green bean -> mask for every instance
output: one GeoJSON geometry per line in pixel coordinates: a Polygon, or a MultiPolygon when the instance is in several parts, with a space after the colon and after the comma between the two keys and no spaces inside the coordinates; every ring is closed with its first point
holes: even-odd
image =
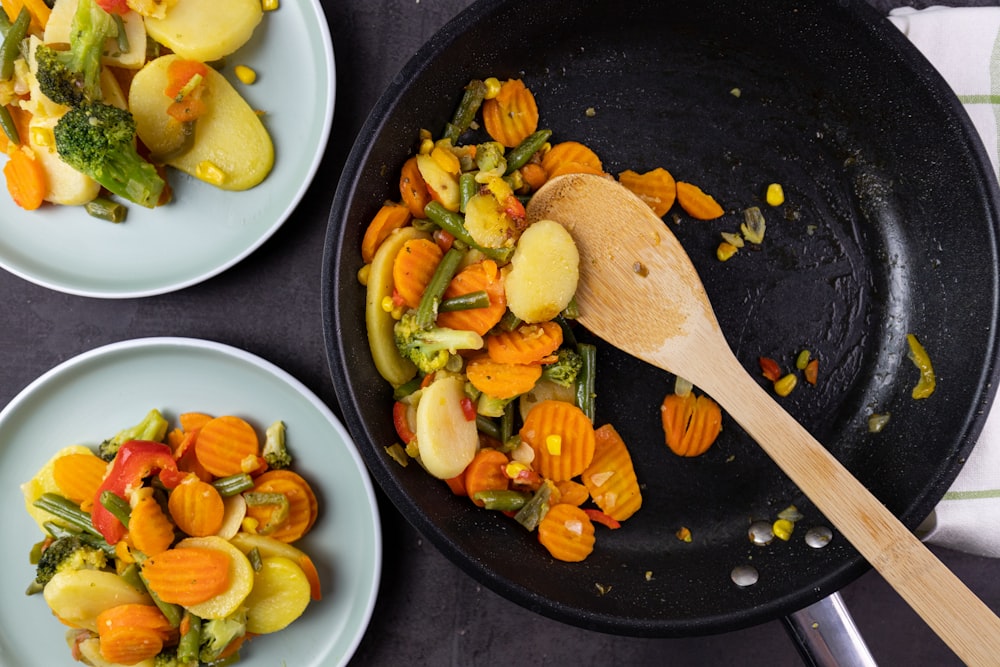
{"type": "Polygon", "coordinates": [[[99,196],[84,205],[86,212],[93,217],[114,223],[119,223],[124,221],[127,216],[127,207],[120,203],[105,197],[99,196]]]}
{"type": "Polygon", "coordinates": [[[90,533],[84,532],[75,527],[67,527],[52,521],[43,522],[43,527],[48,534],[57,539],[63,537],[76,537],[86,544],[95,548],[103,550],[109,556],[115,556],[115,549],[113,545],[109,545],[104,539],[90,533]]]}
{"type": "Polygon", "coordinates": [[[596,348],[593,344],[579,343],[576,348],[584,361],[576,381],[576,404],[593,422],[595,418],[595,382],[596,360],[596,348]]]}
{"type": "Polygon", "coordinates": [[[100,503],[114,516],[124,525],[127,527],[130,519],[131,507],[127,501],[116,493],[110,490],[106,490],[101,493],[99,499],[100,503]]]}
{"type": "Polygon", "coordinates": [[[502,317],[498,325],[499,328],[504,331],[512,331],[520,326],[523,322],[523,320],[515,315],[509,310],[507,310],[502,317]]]}
{"type": "Polygon", "coordinates": [[[254,571],[256,572],[261,570],[263,566],[260,550],[255,546],[246,554],[254,571]]]}
{"type": "Polygon", "coordinates": [[[460,175],[459,180],[459,211],[465,214],[468,201],[477,193],[479,186],[475,178],[475,172],[465,172],[460,175]]]}
{"type": "Polygon", "coordinates": [[[393,391],[393,399],[396,401],[402,400],[419,389],[424,377],[418,376],[405,383],[397,387],[393,391]]]}
{"type": "Polygon", "coordinates": [[[222,497],[226,497],[235,495],[252,489],[254,485],[254,480],[248,473],[239,473],[217,479],[212,484],[222,497]]]}
{"type": "Polygon", "coordinates": [[[464,225],[464,221],[461,215],[450,211],[436,201],[431,201],[425,208],[425,213],[430,220],[468,246],[478,250],[490,258],[505,263],[509,260],[514,251],[513,247],[492,248],[483,246],[474,241],[464,225]]]}
{"type": "Polygon", "coordinates": [[[473,493],[473,499],[483,502],[485,509],[503,511],[517,511],[524,507],[529,500],[529,496],[521,492],[512,490],[486,490],[473,493]]]}
{"type": "Polygon", "coordinates": [[[420,300],[416,313],[417,325],[422,329],[431,329],[434,325],[443,293],[454,276],[463,257],[463,253],[453,247],[443,257],[439,263],[420,300]]]}
{"type": "Polygon", "coordinates": [[[11,27],[12,24],[10,20],[5,11],[0,12],[0,37],[6,36],[7,33],[11,27]]]}
{"type": "Polygon", "coordinates": [[[117,28],[117,33],[116,38],[118,50],[122,53],[127,53],[130,49],[129,39],[125,28],[124,21],[121,15],[116,13],[112,13],[112,17],[116,24],[117,28]]]}
{"type": "Polygon", "coordinates": [[[535,529],[547,510],[552,488],[551,483],[545,482],[514,516],[515,520],[530,531],[536,530],[535,529]]]}
{"type": "Polygon", "coordinates": [[[16,145],[20,145],[20,139],[19,132],[8,107],[5,105],[0,105],[0,128],[8,138],[9,142],[16,145]]]}
{"type": "Polygon", "coordinates": [[[439,312],[444,312],[485,308],[490,305],[489,294],[484,290],[479,290],[441,300],[439,308],[439,312]]]}
{"type": "Polygon", "coordinates": [[[507,165],[505,175],[508,175],[526,164],[533,155],[540,150],[545,143],[551,137],[552,131],[547,129],[536,131],[523,140],[519,145],[508,152],[506,157],[507,165]]]}
{"type": "Polygon", "coordinates": [[[574,331],[568,319],[562,314],[555,316],[554,321],[561,327],[563,338],[563,345],[576,348],[577,342],[574,331]]]}
{"type": "Polygon", "coordinates": [[[27,8],[22,6],[17,18],[6,32],[3,42],[0,46],[0,79],[8,80],[12,77],[14,70],[14,62],[19,52],[21,41],[26,37],[31,17],[27,8]]]}
{"type": "Polygon", "coordinates": [[[443,135],[445,139],[450,139],[453,144],[457,142],[459,138],[470,126],[485,98],[486,92],[486,86],[484,82],[473,78],[465,88],[465,91],[451,121],[446,125],[443,135]]]}
{"type": "Polygon", "coordinates": [[[179,663],[184,664],[198,664],[199,654],[201,642],[201,627],[202,623],[201,618],[188,611],[186,609],[183,616],[187,619],[186,630],[181,636],[177,645],[176,655],[179,663]]]}
{"type": "Polygon", "coordinates": [[[483,415],[478,415],[477,413],[476,420],[477,429],[484,434],[500,441],[500,431],[495,421],[492,419],[483,415]]]}
{"type": "Polygon", "coordinates": [[[57,494],[51,493],[44,493],[32,503],[36,507],[50,513],[82,531],[101,537],[100,533],[93,525],[90,515],[80,509],[78,505],[57,494]]]}
{"type": "Polygon", "coordinates": [[[503,415],[501,416],[499,429],[500,433],[500,441],[505,445],[509,442],[513,434],[515,403],[512,401],[505,406],[503,415]]]}

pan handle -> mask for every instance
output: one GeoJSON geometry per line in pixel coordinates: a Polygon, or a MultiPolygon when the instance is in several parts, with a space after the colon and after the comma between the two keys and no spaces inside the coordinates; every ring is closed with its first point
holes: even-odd
{"type": "Polygon", "coordinates": [[[795,644],[807,667],[877,667],[876,663],[839,593],[835,593],[783,618],[784,625],[795,644]]]}

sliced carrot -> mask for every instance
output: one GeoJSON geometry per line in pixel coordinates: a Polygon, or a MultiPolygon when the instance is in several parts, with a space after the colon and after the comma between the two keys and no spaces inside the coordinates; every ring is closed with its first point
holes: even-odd
{"type": "Polygon", "coordinates": [[[175,537],[174,527],[153,495],[153,487],[142,487],[133,493],[132,506],[128,526],[128,538],[132,546],[148,556],[154,556],[167,550],[173,542],[175,537]]]}
{"type": "Polygon", "coordinates": [[[539,114],[534,96],[519,78],[503,82],[496,96],[483,102],[482,109],[483,122],[487,133],[495,140],[509,148],[515,147],[537,130],[539,114]]]}
{"type": "Polygon", "coordinates": [[[524,324],[510,331],[502,331],[485,337],[486,346],[490,359],[500,363],[512,363],[527,364],[538,363],[561,347],[563,339],[562,329],[558,323],[549,320],[536,324],[524,324]]]}
{"type": "Polygon", "coordinates": [[[174,428],[167,432],[165,443],[169,445],[176,458],[178,449],[180,448],[183,443],[186,436],[185,432],[180,428],[174,428]]]}
{"type": "MultiPolygon", "coordinates": [[[[312,528],[318,513],[318,502],[315,495],[307,481],[296,473],[287,470],[271,470],[262,474],[256,479],[253,491],[260,493],[282,493],[289,501],[289,513],[287,519],[278,526],[269,536],[282,542],[291,543],[297,541],[312,528]]],[[[247,506],[247,517],[254,519],[260,525],[267,524],[275,507],[266,505],[247,506]]]]}
{"type": "Polygon", "coordinates": [[[437,322],[440,326],[457,329],[474,331],[482,336],[498,323],[506,311],[506,299],[502,277],[495,262],[490,259],[469,265],[456,274],[444,292],[444,299],[480,291],[486,291],[491,305],[484,308],[443,312],[438,315],[437,322]]]}
{"type": "Polygon", "coordinates": [[[563,480],[555,483],[556,487],[560,493],[559,502],[570,504],[576,506],[580,506],[590,498],[589,492],[586,486],[578,482],[571,480],[563,480]]]}
{"type": "Polygon", "coordinates": [[[402,200],[414,218],[426,218],[425,207],[431,201],[431,197],[417,164],[416,155],[406,161],[401,170],[399,186],[402,200]]]}
{"type": "Polygon", "coordinates": [[[162,601],[188,606],[204,602],[224,592],[229,586],[230,557],[221,550],[201,547],[180,547],[165,551],[144,561],[142,565],[142,572],[151,590],[157,594],[162,601]]]}
{"type": "Polygon", "coordinates": [[[512,364],[493,361],[487,354],[479,354],[469,360],[466,366],[466,374],[469,381],[475,388],[491,397],[499,399],[508,399],[530,391],[541,376],[542,369],[540,364],[512,364]]]}
{"type": "Polygon", "coordinates": [[[176,525],[187,535],[201,537],[217,534],[222,525],[225,512],[224,502],[219,492],[213,485],[192,476],[172,490],[168,502],[168,510],[176,525]]]}
{"type": "Polygon", "coordinates": [[[807,364],[804,370],[804,376],[807,382],[812,385],[816,384],[818,377],[818,359],[812,359],[807,364]]]}
{"type": "Polygon", "coordinates": [[[196,412],[181,413],[178,417],[178,421],[183,431],[190,432],[198,430],[215,417],[206,413],[196,412]]]}
{"type": "Polygon", "coordinates": [[[641,174],[628,169],[617,176],[620,183],[648,204],[657,216],[661,217],[665,215],[674,204],[676,197],[676,183],[670,172],[662,168],[658,168],[641,174]]]}
{"type": "Polygon", "coordinates": [[[454,477],[444,480],[454,495],[461,496],[468,496],[464,481],[464,471],[454,477]]]}
{"type": "Polygon", "coordinates": [[[581,173],[600,174],[604,172],[601,160],[594,151],[582,143],[574,141],[566,141],[554,145],[542,155],[541,164],[549,179],[568,173],[581,173]]]}
{"type": "Polygon", "coordinates": [[[108,463],[94,454],[74,453],[58,457],[53,464],[53,477],[62,495],[68,499],[79,504],[94,497],[107,471],[108,463]]]}
{"type": "Polygon", "coordinates": [[[623,521],[631,516],[641,507],[642,501],[641,491],[626,444],[612,425],[605,424],[595,430],[595,451],[593,460],[580,477],[594,501],[605,514],[618,521],[623,521]]]}
{"type": "Polygon", "coordinates": [[[361,252],[363,261],[369,263],[373,261],[377,249],[394,230],[406,226],[410,221],[412,216],[409,208],[401,204],[387,201],[379,210],[373,218],[366,229],[362,242],[361,252]]]}
{"type": "Polygon", "coordinates": [[[540,542],[555,559],[567,562],[581,562],[592,553],[595,540],[593,524],[585,511],[576,506],[565,503],[559,503],[550,508],[538,525],[538,537],[540,542]]]}
{"type": "Polygon", "coordinates": [[[32,17],[31,28],[37,29],[44,32],[51,14],[51,8],[42,0],[22,0],[22,4],[27,7],[32,17]]]}
{"type": "Polygon", "coordinates": [[[661,406],[661,419],[667,445],[675,453],[681,456],[697,456],[705,452],[714,442],[721,430],[721,408],[708,396],[697,396],[691,392],[682,396],[675,394],[668,394],[664,399],[661,406]]]}
{"type": "Polygon", "coordinates": [[[25,144],[9,152],[9,158],[3,169],[8,191],[15,203],[20,207],[26,210],[37,210],[43,203],[47,185],[47,179],[43,165],[31,149],[25,144]]]}
{"type": "Polygon", "coordinates": [[[162,651],[164,643],[162,639],[153,629],[123,627],[107,630],[99,634],[101,656],[109,663],[119,665],[133,665],[143,661],[150,660],[162,651]]]}
{"type": "Polygon", "coordinates": [[[547,174],[539,162],[530,162],[521,167],[521,175],[525,183],[530,187],[532,191],[536,191],[542,187],[548,178],[547,174]]]}
{"type": "Polygon", "coordinates": [[[127,603],[108,608],[99,613],[96,620],[98,632],[109,629],[132,628],[141,628],[155,631],[165,643],[177,638],[179,632],[170,622],[159,608],[153,604],[127,603]]]}
{"type": "Polygon", "coordinates": [[[464,484],[468,497],[477,505],[482,507],[484,502],[474,497],[476,493],[484,491],[507,490],[510,481],[504,472],[504,467],[509,461],[507,455],[497,449],[480,449],[464,471],[464,484]]]}
{"type": "Polygon", "coordinates": [[[677,202],[686,213],[697,220],[710,220],[718,218],[724,214],[724,210],[713,197],[694,184],[678,181],[676,185],[676,194],[677,202]]]}
{"type": "Polygon", "coordinates": [[[432,240],[424,238],[417,238],[406,241],[396,256],[393,263],[393,279],[396,292],[408,308],[417,308],[423,294],[444,254],[440,246],[432,240]]]}
{"type": "Polygon", "coordinates": [[[571,479],[583,472],[591,463],[594,456],[595,440],[594,428],[590,420],[582,410],[572,403],[549,399],[537,403],[529,412],[519,433],[521,437],[534,451],[533,467],[544,477],[556,482],[571,479]]]}
{"type": "Polygon", "coordinates": [[[252,472],[261,467],[258,458],[260,450],[259,439],[253,427],[243,419],[235,416],[228,415],[214,418],[201,427],[195,445],[195,452],[198,462],[207,470],[215,476],[222,477],[245,472],[252,472]]]}

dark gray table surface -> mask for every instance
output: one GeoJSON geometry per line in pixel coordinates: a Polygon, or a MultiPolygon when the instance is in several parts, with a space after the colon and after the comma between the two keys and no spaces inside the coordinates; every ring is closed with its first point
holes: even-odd
{"type": "MultiPolygon", "coordinates": [[[[354,138],[383,88],[426,39],[471,2],[467,0],[323,0],[333,39],[337,72],[336,108],[330,144],[315,181],[291,220],[256,253],[218,277],[175,293],[142,299],[102,300],[59,294],[0,271],[0,405],[5,405],[34,378],[64,360],[103,344],[137,337],[170,335],[206,338],[240,347],[267,359],[293,374],[336,410],[336,401],[326,362],[321,327],[320,275],[327,216],[340,172],[354,138]]],[[[385,499],[381,501],[385,554],[380,594],[371,624],[351,665],[635,665],[657,664],[793,666],[803,664],[779,621],[722,635],[685,639],[644,639],[613,636],[568,626],[517,607],[468,577],[417,534],[385,499]]],[[[876,657],[882,665],[958,665],[948,649],[877,575],[869,572],[841,592],[876,657]]],[[[935,548],[940,558],[994,609],[1000,609],[1000,562],[935,548]]],[[[882,11],[903,4],[922,6],[936,3],[869,0],[882,11]]],[[[999,1],[951,1],[943,4],[998,5],[999,1]]]]}

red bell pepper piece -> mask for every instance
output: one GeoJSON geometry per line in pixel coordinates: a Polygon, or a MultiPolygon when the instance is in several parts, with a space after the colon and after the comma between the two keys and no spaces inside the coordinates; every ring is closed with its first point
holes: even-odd
{"type": "Polygon", "coordinates": [[[620,528],[621,525],[619,521],[599,510],[589,508],[584,510],[588,517],[594,522],[599,523],[611,529],[615,529],[620,528]]]}
{"type": "Polygon", "coordinates": [[[405,446],[417,437],[410,425],[408,417],[408,405],[400,401],[396,401],[393,406],[393,421],[396,432],[405,446]]]}
{"type": "Polygon", "coordinates": [[[96,0],[96,4],[109,14],[125,15],[130,9],[126,0],[96,0]]]}
{"type": "MultiPolygon", "coordinates": [[[[145,478],[161,471],[177,472],[177,467],[170,446],[158,442],[133,440],[121,445],[112,463],[111,469],[96,492],[91,516],[93,525],[102,535],[108,543],[114,545],[124,537],[127,527],[99,502],[103,492],[110,491],[126,499],[130,491],[141,486],[145,478]]],[[[161,479],[168,488],[179,482],[182,476],[165,474],[161,479]]]]}

